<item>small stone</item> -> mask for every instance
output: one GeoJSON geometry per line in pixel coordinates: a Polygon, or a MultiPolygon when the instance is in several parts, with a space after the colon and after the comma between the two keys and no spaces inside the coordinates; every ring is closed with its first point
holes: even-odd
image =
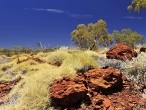
{"type": "Polygon", "coordinates": [[[111,101],[108,99],[104,99],[103,103],[106,108],[109,108],[111,105],[111,101]]]}

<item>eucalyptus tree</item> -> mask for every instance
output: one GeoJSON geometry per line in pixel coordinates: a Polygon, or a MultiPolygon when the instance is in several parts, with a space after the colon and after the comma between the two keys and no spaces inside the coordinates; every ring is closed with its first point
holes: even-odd
{"type": "Polygon", "coordinates": [[[76,27],[71,34],[72,38],[72,41],[81,48],[84,49],[88,49],[93,50],[97,49],[99,45],[103,46],[107,46],[111,44],[113,42],[113,38],[112,35],[108,34],[107,31],[107,26],[105,21],[101,19],[95,23],[90,23],[86,25],[84,24],[80,24],[76,27]]]}
{"type": "Polygon", "coordinates": [[[120,31],[114,30],[112,34],[112,36],[114,36],[116,43],[123,43],[133,48],[134,48],[136,44],[142,43],[143,39],[144,41],[144,36],[136,32],[129,28],[130,29],[123,29],[120,31]]]}
{"type": "Polygon", "coordinates": [[[146,8],[146,0],[132,0],[132,3],[128,6],[128,10],[134,10],[135,12],[139,12],[141,9],[146,8]]]}

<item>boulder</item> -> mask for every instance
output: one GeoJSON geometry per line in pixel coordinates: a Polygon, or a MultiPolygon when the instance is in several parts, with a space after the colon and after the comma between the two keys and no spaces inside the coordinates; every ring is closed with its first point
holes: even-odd
{"type": "Polygon", "coordinates": [[[106,54],[106,57],[110,59],[115,59],[124,60],[128,60],[126,59],[131,60],[132,58],[133,57],[137,57],[137,52],[135,51],[131,48],[124,44],[120,43],[121,44],[117,44],[110,49],[106,54]]]}
{"type": "MultiPolygon", "coordinates": [[[[54,109],[61,110],[132,110],[132,108],[136,109],[137,110],[139,106],[139,104],[141,104],[145,103],[145,100],[142,100],[141,92],[136,90],[134,86],[135,82],[132,82],[125,77],[122,77],[122,75],[120,71],[111,67],[103,67],[105,68],[100,68],[89,70],[83,74],[83,73],[78,74],[74,79],[73,79],[66,77],[56,80],[50,87],[50,94],[52,105],[50,105],[56,108],[54,109]]],[[[0,86],[4,87],[4,84],[0,86]]]]}
{"type": "Polygon", "coordinates": [[[87,79],[87,85],[88,83],[89,87],[97,91],[101,91],[99,90],[105,91],[110,89],[113,88],[117,87],[122,85],[122,75],[120,71],[111,67],[106,67],[108,68],[101,68],[89,70],[89,71],[85,73],[86,78],[87,77],[86,81],[87,79]]]}
{"type": "Polygon", "coordinates": [[[65,76],[64,78],[57,80],[53,83],[50,89],[51,97],[51,101],[52,99],[53,104],[58,105],[64,107],[69,107],[74,105],[80,102],[80,101],[86,97],[87,89],[82,81],[78,79],[73,79],[66,77],[65,76]]]}

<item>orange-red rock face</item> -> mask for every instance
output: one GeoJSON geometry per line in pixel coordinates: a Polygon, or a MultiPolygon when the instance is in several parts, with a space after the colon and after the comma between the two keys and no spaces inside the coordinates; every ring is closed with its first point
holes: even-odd
{"type": "Polygon", "coordinates": [[[137,57],[137,52],[135,51],[131,48],[124,44],[117,44],[111,48],[106,54],[106,57],[110,59],[115,59],[124,60],[128,59],[131,60],[133,56],[134,57],[137,57]]]}
{"type": "Polygon", "coordinates": [[[6,96],[10,91],[16,84],[19,80],[20,81],[21,78],[18,79],[13,81],[5,82],[0,82],[0,103],[2,103],[7,100],[6,96]]]}
{"type": "Polygon", "coordinates": [[[122,84],[122,75],[120,71],[111,67],[103,69],[101,69],[99,68],[90,70],[84,74],[81,75],[77,75],[77,77],[73,79],[65,77],[61,79],[57,80],[52,84],[50,89],[51,97],[53,104],[63,107],[71,107],[76,106],[76,104],[80,105],[80,103],[86,100],[86,101],[90,103],[88,106],[88,109],[91,110],[101,108],[99,109],[104,109],[108,108],[112,109],[111,102],[111,101],[104,96],[100,95],[101,92],[107,91],[113,88],[120,87],[122,84]]]}
{"type": "Polygon", "coordinates": [[[122,75],[120,71],[111,67],[107,67],[109,68],[99,68],[90,70],[83,74],[79,74],[73,79],[66,77],[57,80],[51,85],[50,90],[50,96],[52,100],[52,104],[54,104],[57,108],[55,109],[66,110],[131,110],[134,108],[137,110],[139,110],[141,105],[145,104],[140,94],[141,93],[134,89],[136,87],[132,86],[135,83],[130,81],[125,77],[122,77],[122,75]]]}
{"type": "Polygon", "coordinates": [[[120,71],[111,67],[104,69],[99,69],[101,68],[97,69],[89,70],[89,71],[85,73],[85,75],[87,78],[87,82],[89,86],[90,87],[91,87],[97,90],[97,91],[110,89],[116,87],[121,84],[122,84],[122,75],[120,71]]]}
{"type": "Polygon", "coordinates": [[[70,78],[64,77],[66,78],[64,78],[60,80],[55,81],[51,88],[51,98],[54,103],[55,101],[55,104],[63,106],[72,106],[72,105],[77,103],[85,98],[87,92],[87,88],[85,87],[84,83],[78,80],[79,81],[76,81],[70,78]]]}

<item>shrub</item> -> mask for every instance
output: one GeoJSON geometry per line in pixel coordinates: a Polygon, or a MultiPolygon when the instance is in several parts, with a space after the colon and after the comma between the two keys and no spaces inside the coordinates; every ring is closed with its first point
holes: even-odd
{"type": "Polygon", "coordinates": [[[146,87],[146,53],[141,52],[141,54],[139,54],[137,58],[133,58],[133,60],[129,61],[127,60],[125,63],[125,71],[123,73],[127,75],[129,79],[133,80],[138,83],[144,84],[146,87]]]}

